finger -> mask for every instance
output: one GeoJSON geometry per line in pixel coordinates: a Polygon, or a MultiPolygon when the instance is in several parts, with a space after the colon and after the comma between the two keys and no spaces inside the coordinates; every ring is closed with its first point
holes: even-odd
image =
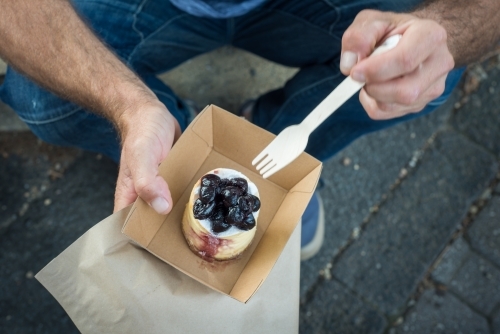
{"type": "Polygon", "coordinates": [[[387,34],[390,26],[389,18],[393,16],[389,12],[381,16],[381,12],[370,10],[362,10],[356,17],[352,24],[344,33],[342,39],[342,50],[341,55],[340,68],[343,74],[348,75],[350,74],[351,70],[356,63],[370,55],[378,41],[381,41],[383,37],[387,34]]]}
{"type": "Polygon", "coordinates": [[[416,103],[422,99],[428,97],[429,88],[434,86],[438,82],[442,82],[451,68],[451,63],[447,62],[443,57],[447,57],[446,53],[442,58],[441,53],[435,53],[410,74],[387,81],[378,83],[368,84],[365,87],[366,92],[378,102],[389,103],[397,103],[403,105],[411,105],[416,103]]]}
{"type": "Polygon", "coordinates": [[[144,150],[144,147],[151,147],[148,145],[143,145],[139,144],[132,148],[130,152],[132,153],[128,159],[127,163],[130,169],[130,173],[135,193],[151,206],[155,211],[161,214],[166,214],[170,212],[172,205],[172,201],[170,191],[166,182],[158,173],[158,167],[159,163],[156,159],[157,155],[149,150],[144,150]]]}
{"type": "MultiPolygon", "coordinates": [[[[435,22],[424,20],[419,20],[412,24],[404,31],[403,36],[395,48],[382,54],[367,58],[360,62],[352,68],[351,75],[353,79],[369,83],[372,82],[381,82],[396,78],[410,73],[414,71],[433,53],[440,47],[446,47],[446,30],[435,22]]],[[[451,56],[445,60],[450,61],[451,56]]]]}
{"type": "Polygon", "coordinates": [[[405,115],[411,112],[416,112],[422,110],[425,106],[425,104],[420,106],[414,105],[411,110],[409,107],[396,104],[397,103],[387,104],[382,104],[377,103],[377,101],[367,94],[364,89],[360,92],[360,96],[359,98],[362,105],[370,118],[376,120],[386,120],[400,117],[405,115]]]}
{"type": "Polygon", "coordinates": [[[378,101],[371,96],[363,89],[360,93],[360,101],[370,118],[377,120],[385,120],[400,117],[410,113],[414,113],[419,112],[425,108],[429,102],[442,95],[444,91],[446,78],[447,76],[445,73],[439,80],[426,90],[419,100],[411,105],[404,105],[396,103],[386,103],[378,101]]]}

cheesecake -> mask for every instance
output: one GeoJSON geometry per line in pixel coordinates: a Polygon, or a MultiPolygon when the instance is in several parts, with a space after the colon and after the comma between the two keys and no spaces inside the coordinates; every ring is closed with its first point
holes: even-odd
{"type": "Polygon", "coordinates": [[[254,238],[257,228],[257,222],[261,204],[258,189],[245,175],[235,170],[223,168],[217,168],[205,174],[197,181],[192,190],[182,218],[182,230],[189,247],[195,254],[208,261],[224,261],[238,258],[248,247],[254,238]]]}

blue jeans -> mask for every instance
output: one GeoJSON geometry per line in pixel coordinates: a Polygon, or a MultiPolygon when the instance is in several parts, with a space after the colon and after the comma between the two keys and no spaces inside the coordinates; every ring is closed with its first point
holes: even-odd
{"type": "MultiPolygon", "coordinates": [[[[115,53],[142,78],[179,122],[183,130],[188,126],[189,115],[185,103],[155,75],[170,70],[190,58],[229,44],[248,51],[280,64],[302,69],[281,88],[261,96],[256,102],[253,118],[254,123],[276,134],[289,125],[301,122],[313,108],[344,79],[339,69],[342,34],[360,10],[368,8],[395,11],[407,11],[421,0],[283,0],[269,1],[260,7],[243,16],[229,19],[210,19],[193,17],[177,9],[166,0],[72,0],[76,9],[115,53]]],[[[118,162],[120,153],[119,137],[110,122],[46,91],[15,71],[9,68],[0,91],[0,99],[12,107],[20,117],[38,137],[50,143],[77,147],[105,154],[118,162]]],[[[387,121],[374,121],[368,117],[355,95],[313,133],[305,150],[320,160],[325,161],[360,136],[429,113],[445,101],[459,80],[463,69],[451,71],[448,77],[444,94],[429,104],[422,112],[387,121]]]]}

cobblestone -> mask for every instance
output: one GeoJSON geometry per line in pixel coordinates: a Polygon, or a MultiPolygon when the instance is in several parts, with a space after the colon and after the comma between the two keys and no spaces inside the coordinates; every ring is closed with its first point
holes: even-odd
{"type": "Polygon", "coordinates": [[[332,334],[355,333],[374,334],[383,332],[387,324],[384,316],[365,304],[351,293],[347,289],[337,282],[333,280],[329,280],[324,283],[315,293],[311,302],[306,305],[301,307],[300,316],[300,333],[325,333],[332,334]]]}
{"type": "Polygon", "coordinates": [[[495,334],[500,334],[500,309],[499,309],[494,317],[492,322],[493,332],[495,334]]]}
{"type": "Polygon", "coordinates": [[[439,295],[433,290],[427,290],[421,297],[414,308],[407,314],[403,323],[397,327],[393,332],[400,333],[415,333],[419,334],[423,333],[430,334],[439,333],[486,334],[490,333],[487,321],[485,318],[473,311],[450,293],[446,293],[443,295],[439,295]]]}
{"type": "Polygon", "coordinates": [[[474,222],[471,228],[469,229],[467,234],[469,237],[472,247],[499,267],[500,267],[500,196],[495,196],[481,212],[474,222]]]}
{"type": "Polygon", "coordinates": [[[478,90],[470,95],[467,103],[462,106],[452,118],[450,123],[475,141],[500,157],[500,108],[497,107],[500,105],[500,94],[499,94],[496,80],[500,77],[500,68],[494,68],[489,70],[488,79],[482,81],[479,86],[478,90]],[[492,86],[495,89],[491,90],[492,86]]]}
{"type": "Polygon", "coordinates": [[[382,311],[392,314],[401,308],[431,264],[436,258],[464,216],[471,201],[482,193],[496,172],[498,165],[492,156],[453,131],[445,131],[439,135],[424,156],[414,175],[410,177],[397,189],[393,192],[385,204],[374,217],[360,237],[352,246],[347,249],[333,269],[332,274],[349,287],[378,306],[382,311]]]}
{"type": "Polygon", "coordinates": [[[348,241],[351,234],[358,235],[355,231],[359,231],[359,227],[370,213],[371,209],[382,200],[382,196],[389,191],[390,187],[395,181],[401,169],[412,157],[417,150],[423,146],[428,137],[441,126],[448,117],[450,112],[450,105],[446,104],[442,109],[424,117],[395,127],[384,131],[372,134],[360,139],[341,152],[331,161],[325,164],[322,177],[325,182],[325,187],[321,192],[324,203],[326,220],[325,229],[325,241],[320,253],[310,260],[302,263],[301,270],[301,295],[308,291],[317,279],[318,272],[328,263],[348,241]]]}
{"type": "Polygon", "coordinates": [[[500,270],[494,266],[489,262],[473,252],[471,255],[449,283],[448,287],[476,309],[486,315],[490,315],[495,308],[500,302],[500,291],[499,287],[500,277],[500,270]]]}
{"type": "Polygon", "coordinates": [[[451,281],[451,280],[462,265],[471,254],[470,248],[463,238],[459,238],[447,249],[439,263],[436,269],[431,274],[433,279],[446,284],[451,281]]]}

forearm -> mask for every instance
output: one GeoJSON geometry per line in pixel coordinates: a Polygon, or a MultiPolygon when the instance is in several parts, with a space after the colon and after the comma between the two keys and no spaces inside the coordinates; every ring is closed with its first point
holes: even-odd
{"type": "Polygon", "coordinates": [[[496,0],[432,0],[426,2],[412,14],[418,17],[435,20],[439,23],[446,29],[448,37],[448,47],[454,58],[457,67],[462,66],[479,59],[483,55],[497,45],[500,40],[500,30],[498,26],[500,21],[500,1],[496,0]]]}
{"type": "Polygon", "coordinates": [[[93,111],[102,114],[120,127],[121,114],[133,109],[139,104],[155,100],[154,94],[111,52],[94,35],[76,13],[67,0],[47,0],[36,5],[30,0],[0,0],[0,54],[9,64],[42,86],[61,96],[93,111]]]}

